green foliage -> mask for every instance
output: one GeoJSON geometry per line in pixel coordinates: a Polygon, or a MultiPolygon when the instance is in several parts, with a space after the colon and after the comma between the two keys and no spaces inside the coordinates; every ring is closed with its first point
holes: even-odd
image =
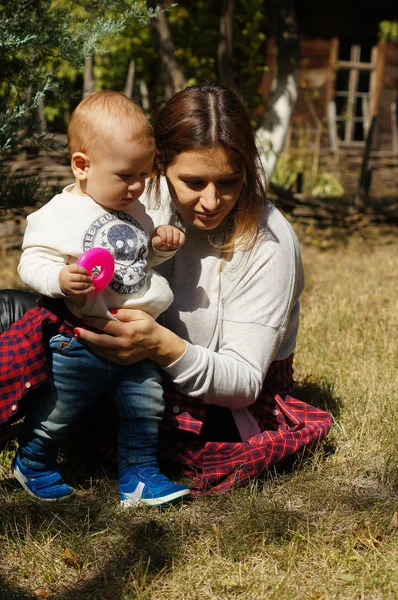
{"type": "Polygon", "coordinates": [[[263,0],[241,0],[236,7],[236,13],[234,21],[234,70],[238,90],[245,101],[255,127],[260,125],[265,107],[264,99],[258,90],[263,73],[267,70],[265,63],[265,43],[266,37],[265,32],[266,26],[263,0]]]}
{"type": "Polygon", "coordinates": [[[333,174],[326,172],[320,172],[312,183],[311,195],[315,197],[340,197],[344,196],[344,189],[338,180],[333,174]]]}
{"type": "MultiPolygon", "coordinates": [[[[216,58],[219,40],[220,14],[221,2],[215,2],[211,0],[201,0],[194,2],[190,0],[180,0],[177,5],[171,7],[167,14],[172,37],[176,48],[176,58],[190,86],[203,79],[214,80],[218,78],[216,58]]],[[[258,91],[262,75],[266,68],[264,59],[265,25],[264,4],[263,0],[242,0],[235,3],[234,14],[232,67],[236,88],[244,100],[254,124],[261,115],[264,101],[258,91]]]]}
{"type": "Polygon", "coordinates": [[[95,52],[101,52],[101,42],[120,34],[127,26],[133,23],[142,26],[148,22],[151,15],[143,0],[130,2],[126,0],[83,0],[78,4],[63,0],[25,0],[17,3],[6,2],[0,5],[0,152],[13,149],[19,144],[22,134],[31,142],[39,140],[42,132],[35,111],[43,95],[51,99],[51,93],[56,95],[61,104],[65,97],[71,94],[70,86],[65,86],[65,75],[71,79],[76,79],[76,73],[81,73],[85,57],[95,52]]]}
{"type": "Polygon", "coordinates": [[[276,185],[285,189],[292,188],[296,182],[298,173],[302,171],[303,166],[301,161],[294,161],[288,152],[283,152],[278,159],[276,166],[272,175],[271,182],[276,185]]]}
{"type": "Polygon", "coordinates": [[[208,0],[199,0],[195,2],[188,0],[182,0],[172,7],[167,14],[171,34],[176,48],[175,55],[189,85],[193,85],[202,80],[216,80],[216,61],[219,36],[219,27],[220,19],[219,8],[214,9],[214,3],[208,0]]]}
{"type": "Polygon", "coordinates": [[[14,215],[25,215],[27,208],[35,206],[38,200],[44,198],[49,199],[59,190],[50,184],[39,174],[27,176],[23,173],[14,174],[10,174],[7,169],[0,170],[0,187],[1,207],[2,211],[1,216],[5,215],[8,209],[12,210],[14,215]]]}
{"type": "Polygon", "coordinates": [[[383,21],[379,23],[379,39],[384,40],[391,42],[398,43],[398,21],[383,21]]]}
{"type": "MultiPolygon", "coordinates": [[[[56,131],[64,130],[71,109],[81,97],[84,56],[94,56],[95,89],[112,89],[123,90],[130,61],[135,60],[135,97],[139,96],[138,82],[145,80],[150,96],[150,102],[154,113],[165,97],[166,81],[149,23],[154,12],[146,7],[145,0],[82,0],[78,3],[67,0],[24,0],[15,3],[7,2],[0,3],[0,56],[1,60],[0,95],[0,152],[15,149],[22,139],[16,132],[21,132],[30,144],[42,141],[37,109],[41,98],[45,94],[45,117],[56,131]]],[[[216,58],[219,40],[220,4],[210,0],[182,0],[167,7],[167,17],[179,65],[190,85],[204,79],[217,80],[216,58]]],[[[265,21],[263,0],[243,0],[235,5],[233,40],[233,68],[237,89],[244,99],[255,124],[262,114],[264,102],[257,90],[262,74],[265,69],[263,55],[265,21]]]]}
{"type": "MultiPolygon", "coordinates": [[[[38,146],[50,142],[37,113],[41,98],[45,97],[45,113],[47,122],[52,123],[58,132],[63,130],[71,107],[81,99],[84,58],[93,54],[100,58],[128,26],[129,32],[147,25],[154,11],[148,11],[144,0],[133,1],[125,0],[82,0],[78,3],[72,3],[68,0],[24,0],[15,3],[7,2],[0,4],[0,165],[5,164],[7,156],[23,146],[38,146]]],[[[47,189],[45,180],[39,176],[32,177],[8,175],[5,167],[0,174],[1,208],[9,207],[18,211],[20,206],[34,205],[40,198],[52,195],[47,189]]]]}
{"type": "Polygon", "coordinates": [[[292,150],[282,152],[279,158],[272,176],[271,181],[274,185],[287,189],[291,189],[295,187],[299,174],[305,174],[303,185],[303,193],[316,197],[340,197],[344,196],[345,191],[338,179],[334,174],[323,169],[314,171],[314,157],[309,153],[302,153],[299,151],[292,150]]]}

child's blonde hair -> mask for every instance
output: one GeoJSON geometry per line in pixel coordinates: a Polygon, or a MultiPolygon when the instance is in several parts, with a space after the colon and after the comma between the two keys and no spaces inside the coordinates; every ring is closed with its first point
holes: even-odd
{"type": "Polygon", "coordinates": [[[77,151],[90,155],[91,159],[95,159],[100,153],[107,138],[112,132],[112,124],[116,122],[124,127],[127,141],[143,137],[148,138],[153,136],[152,128],[143,111],[136,103],[123,94],[115,91],[106,90],[92,93],[85,97],[73,111],[68,126],[68,144],[70,156],[77,151]]]}

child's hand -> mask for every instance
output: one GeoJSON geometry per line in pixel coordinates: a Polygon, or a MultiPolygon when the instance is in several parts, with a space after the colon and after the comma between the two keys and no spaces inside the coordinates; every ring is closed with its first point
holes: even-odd
{"type": "Polygon", "coordinates": [[[87,269],[77,264],[64,266],[59,275],[59,284],[62,292],[66,295],[85,295],[95,291],[95,287],[92,283],[92,278],[88,273],[87,269]]]}
{"type": "Polygon", "coordinates": [[[151,241],[153,246],[157,249],[163,251],[172,250],[176,250],[184,244],[185,240],[185,234],[177,228],[171,225],[162,225],[157,227],[151,241]]]}

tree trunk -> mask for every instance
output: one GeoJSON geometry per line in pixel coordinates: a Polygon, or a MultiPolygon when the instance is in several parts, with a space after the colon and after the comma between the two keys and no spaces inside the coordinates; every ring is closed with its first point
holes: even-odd
{"type": "Polygon", "coordinates": [[[283,149],[285,140],[289,127],[294,105],[298,95],[298,75],[300,48],[294,9],[294,0],[273,0],[272,6],[277,46],[277,82],[276,87],[270,98],[267,114],[262,125],[257,132],[258,145],[263,166],[265,170],[267,181],[269,181],[275,168],[278,157],[283,149]]]}
{"type": "Polygon", "coordinates": [[[124,93],[127,97],[131,99],[133,95],[134,84],[135,70],[135,60],[131,58],[129,65],[129,67],[125,85],[124,93]]]}
{"type": "Polygon", "coordinates": [[[156,32],[158,43],[160,57],[170,85],[172,95],[186,87],[186,80],[175,58],[175,47],[172,40],[168,24],[165,13],[161,6],[157,4],[156,0],[147,0],[147,4],[148,8],[158,8],[159,10],[157,17],[151,19],[151,26],[156,32]]]}
{"type": "Polygon", "coordinates": [[[47,132],[47,123],[45,113],[45,100],[44,96],[41,96],[39,101],[38,110],[39,120],[40,124],[40,128],[41,134],[46,134],[47,132]]]}
{"type": "Polygon", "coordinates": [[[140,91],[141,96],[142,108],[147,115],[148,116],[150,112],[150,108],[149,95],[148,88],[145,81],[141,80],[139,85],[140,91]]]}
{"type": "Polygon", "coordinates": [[[93,72],[93,56],[86,56],[84,64],[84,70],[83,93],[83,98],[94,91],[94,84],[95,82],[93,72]]]}
{"type": "Polygon", "coordinates": [[[218,78],[220,82],[230,87],[234,86],[232,63],[233,43],[233,26],[234,4],[234,0],[222,0],[219,35],[220,34],[217,54],[218,78]]]}

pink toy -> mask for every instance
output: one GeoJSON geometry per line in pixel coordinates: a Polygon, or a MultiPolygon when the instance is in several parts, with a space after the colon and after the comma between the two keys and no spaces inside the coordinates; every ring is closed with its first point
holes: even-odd
{"type": "Polygon", "coordinates": [[[107,249],[95,247],[84,252],[77,261],[77,264],[87,269],[90,275],[95,267],[100,267],[100,271],[98,275],[93,275],[93,283],[96,292],[98,292],[107,286],[111,280],[114,272],[114,259],[111,253],[107,249]]]}

